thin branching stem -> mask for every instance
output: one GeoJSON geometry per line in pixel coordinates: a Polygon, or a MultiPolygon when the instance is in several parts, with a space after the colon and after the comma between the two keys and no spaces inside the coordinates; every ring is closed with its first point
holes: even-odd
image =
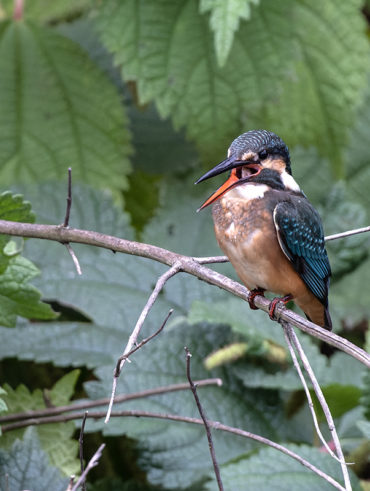
{"type": "Polygon", "coordinates": [[[346,491],[352,491],[347,465],[345,461],[339,438],[337,434],[333,418],[322,391],[308,360],[305,353],[293,328],[291,325],[287,324],[286,328],[289,337],[292,343],[295,347],[298,353],[304,367],[310,379],[316,395],[322,408],[336,449],[344,480],[346,491]]]}
{"type": "Polygon", "coordinates": [[[210,426],[199,398],[197,392],[196,386],[193,381],[191,377],[191,354],[188,348],[185,346],[186,358],[186,372],[190,387],[194,397],[198,410],[203,422],[205,428],[210,452],[215,475],[219,490],[222,491],[224,490],[219,467],[216,456],[214,445],[210,428],[210,426]]]}
{"type": "MultiPolygon", "coordinates": [[[[319,469],[308,461],[289,449],[281,445],[266,438],[238,428],[228,426],[216,421],[207,420],[211,428],[219,431],[223,431],[253,440],[276,449],[294,459],[313,472],[324,479],[338,489],[342,491],[346,491],[344,487],[342,486],[330,476],[319,469]]],[[[111,411],[111,417],[142,417],[159,419],[201,425],[205,425],[202,419],[194,418],[172,414],[155,413],[146,411],[131,410],[129,411],[111,411]]],[[[82,412],[73,413],[49,417],[50,418],[36,418],[27,422],[27,425],[38,425],[65,422],[73,420],[82,419],[85,414],[82,412]]],[[[3,432],[6,432],[26,426],[24,421],[15,424],[7,425],[2,428],[3,432]]],[[[90,411],[87,418],[100,419],[105,417],[106,411],[98,411],[94,412],[90,411]]]]}

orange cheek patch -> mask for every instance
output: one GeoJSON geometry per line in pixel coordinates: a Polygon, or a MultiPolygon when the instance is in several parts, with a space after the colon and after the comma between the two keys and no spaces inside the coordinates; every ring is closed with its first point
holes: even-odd
{"type": "Polygon", "coordinates": [[[264,168],[268,168],[279,172],[280,173],[284,171],[286,167],[286,166],[285,162],[281,159],[277,158],[278,159],[269,158],[271,159],[266,159],[266,160],[262,162],[262,164],[264,168]]]}

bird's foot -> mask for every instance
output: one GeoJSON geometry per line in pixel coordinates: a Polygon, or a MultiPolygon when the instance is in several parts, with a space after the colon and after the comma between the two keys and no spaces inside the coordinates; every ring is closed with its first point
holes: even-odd
{"type": "Polygon", "coordinates": [[[269,315],[271,320],[277,320],[275,316],[275,311],[277,304],[281,302],[282,303],[285,305],[291,300],[293,299],[293,295],[289,294],[283,297],[276,297],[270,302],[269,309],[269,315]]]}
{"type": "Polygon", "coordinates": [[[264,296],[264,294],[265,290],[261,288],[256,288],[252,290],[251,290],[248,296],[248,301],[249,305],[252,310],[256,310],[259,308],[255,306],[254,299],[254,298],[259,295],[264,296]]]}

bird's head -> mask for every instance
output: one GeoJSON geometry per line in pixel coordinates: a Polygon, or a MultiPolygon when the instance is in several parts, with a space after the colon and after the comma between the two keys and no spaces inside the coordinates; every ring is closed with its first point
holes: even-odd
{"type": "Polygon", "coordinates": [[[210,178],[227,171],[231,171],[228,179],[219,189],[208,198],[198,211],[212,203],[221,197],[230,190],[238,186],[245,184],[261,184],[269,186],[276,189],[289,189],[296,192],[300,192],[300,188],[293,178],[291,173],[290,158],[288,148],[281,138],[275,134],[266,130],[253,130],[245,133],[236,138],[231,144],[228,150],[228,158],[209,171],[196,181],[196,184],[210,178]]]}

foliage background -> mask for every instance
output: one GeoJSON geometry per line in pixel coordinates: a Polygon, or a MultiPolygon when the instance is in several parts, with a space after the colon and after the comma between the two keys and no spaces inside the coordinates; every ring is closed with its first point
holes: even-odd
{"type": "MultiPolygon", "coordinates": [[[[216,184],[192,186],[203,170],[222,160],[232,139],[247,129],[266,128],[278,133],[291,148],[294,175],[322,215],[327,235],[368,224],[370,176],[368,143],[370,131],[368,5],[361,0],[286,0],[280,3],[273,0],[83,0],[25,1],[15,20],[12,0],[0,0],[0,180],[4,192],[0,200],[1,218],[55,224],[64,220],[67,168],[73,167],[73,195],[72,226],[160,245],[170,250],[195,256],[218,254],[208,210],[197,216],[195,210],[216,184]]],[[[0,411],[16,412],[46,406],[42,390],[56,406],[74,399],[108,397],[114,364],[163,266],[149,261],[76,245],[84,276],[78,278],[67,252],[58,244],[30,240],[25,244],[2,237],[0,264],[0,381],[5,392],[1,394],[0,411]],[[58,315],[42,302],[36,286],[58,315]]],[[[222,376],[224,387],[202,389],[201,398],[209,417],[284,442],[338,479],[338,465],[319,451],[300,385],[288,360],[282,333],[262,312],[252,312],[241,302],[194,279],[177,275],[166,287],[145,325],[145,336],[157,328],[171,306],[176,312],[161,336],[137,353],[119,381],[119,392],[132,392],[185,380],[184,344],[192,350],[192,377],[222,376]],[[211,369],[204,367],[205,358],[218,349],[240,341],[245,349],[238,358],[211,369]]],[[[89,458],[102,440],[107,443],[101,463],[89,476],[90,490],[215,489],[204,430],[171,423],[126,419],[104,424],[87,421],[85,457],[89,458]]],[[[9,489],[65,489],[69,474],[78,472],[76,425],[70,422],[11,432],[0,437],[0,489],[5,489],[5,474],[9,474],[9,489]]],[[[337,420],[340,436],[349,460],[356,454],[355,470],[364,487],[368,475],[368,446],[369,380],[360,364],[339,352],[328,358],[325,348],[300,335],[337,420]]],[[[335,331],[364,347],[366,341],[370,304],[366,286],[370,277],[369,237],[358,236],[328,244],[333,273],[330,302],[335,331]]],[[[281,468],[286,469],[284,487],[326,490],[325,484],[285,457],[247,441],[215,433],[215,445],[226,489],[254,488],[281,489],[281,468]]],[[[124,404],[128,408],[197,415],[191,395],[182,392],[124,404]]],[[[229,265],[219,265],[217,269],[235,278],[229,265]]],[[[353,477],[354,489],[362,485],[353,477]]]]}

